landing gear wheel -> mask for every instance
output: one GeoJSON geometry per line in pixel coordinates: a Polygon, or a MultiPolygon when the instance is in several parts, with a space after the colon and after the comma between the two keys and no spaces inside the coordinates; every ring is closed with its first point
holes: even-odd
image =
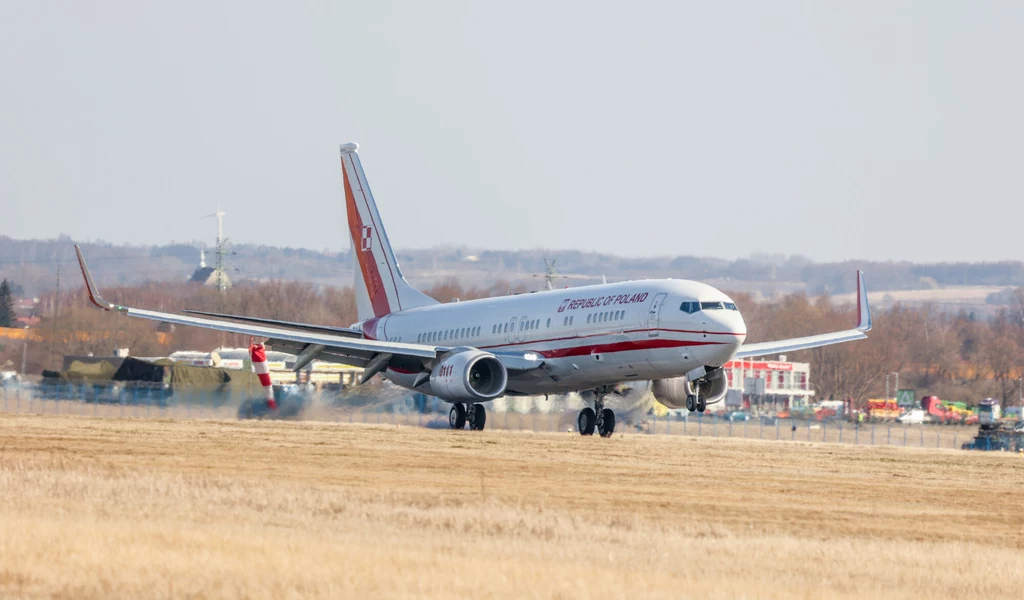
{"type": "Polygon", "coordinates": [[[449,423],[451,428],[456,430],[465,428],[467,414],[465,405],[461,403],[454,403],[449,415],[449,423]]]}
{"type": "Polygon", "coordinates": [[[598,422],[598,431],[601,437],[609,437],[613,434],[615,427],[615,417],[614,412],[610,409],[606,408],[601,411],[601,416],[598,422]]]}
{"type": "Polygon", "coordinates": [[[483,405],[479,404],[474,404],[470,406],[467,418],[471,430],[480,431],[484,429],[486,421],[486,411],[483,405]]]}
{"type": "Polygon", "coordinates": [[[701,413],[705,412],[706,408],[706,401],[703,397],[698,397],[696,403],[696,410],[701,413]]]}
{"type": "Polygon", "coordinates": [[[579,434],[586,436],[593,435],[596,424],[596,414],[594,410],[589,407],[585,407],[579,412],[577,423],[579,434]]]}
{"type": "Polygon", "coordinates": [[[685,405],[688,410],[692,412],[696,410],[696,397],[691,394],[687,396],[685,405]]]}

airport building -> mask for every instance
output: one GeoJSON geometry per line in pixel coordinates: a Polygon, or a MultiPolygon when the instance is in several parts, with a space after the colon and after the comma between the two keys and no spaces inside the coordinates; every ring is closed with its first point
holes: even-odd
{"type": "Polygon", "coordinates": [[[780,410],[806,407],[812,402],[815,392],[810,386],[810,363],[787,362],[782,355],[779,361],[767,361],[755,359],[734,360],[724,365],[729,384],[729,391],[724,403],[724,408],[730,410],[742,409],[747,410],[759,407],[768,410],[780,410]]]}

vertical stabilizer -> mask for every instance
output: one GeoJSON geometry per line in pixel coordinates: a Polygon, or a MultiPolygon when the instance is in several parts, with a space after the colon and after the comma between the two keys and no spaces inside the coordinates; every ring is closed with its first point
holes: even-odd
{"type": "Polygon", "coordinates": [[[353,250],[357,263],[355,279],[358,317],[361,321],[374,317],[381,317],[390,313],[438,303],[414,288],[405,280],[399,268],[369,187],[357,152],[358,147],[354,142],[340,146],[347,216],[353,250]],[[361,297],[367,298],[368,302],[360,302],[361,297]]]}

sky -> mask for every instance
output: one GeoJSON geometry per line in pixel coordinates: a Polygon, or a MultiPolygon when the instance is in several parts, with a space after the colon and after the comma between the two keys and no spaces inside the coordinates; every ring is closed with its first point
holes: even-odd
{"type": "Polygon", "coordinates": [[[226,236],[233,241],[336,250],[349,248],[337,145],[356,141],[382,217],[396,249],[459,245],[495,249],[581,249],[628,256],[693,255],[733,258],[759,253],[798,254],[819,261],[851,259],[933,261],[1024,260],[1024,3],[1016,1],[760,2],[463,1],[403,2],[37,1],[0,0],[0,187],[0,234],[23,239],[59,236],[139,245],[214,239],[215,221],[202,217],[223,208],[226,236]]]}

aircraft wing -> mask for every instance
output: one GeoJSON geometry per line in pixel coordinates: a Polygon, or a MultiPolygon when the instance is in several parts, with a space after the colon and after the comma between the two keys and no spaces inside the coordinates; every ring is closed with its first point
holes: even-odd
{"type": "MultiPolygon", "coordinates": [[[[80,249],[76,244],[75,249],[91,302],[103,310],[120,312],[129,316],[180,325],[186,325],[265,338],[275,349],[298,355],[293,369],[297,371],[315,359],[351,365],[365,368],[361,383],[389,366],[399,367],[418,372],[429,372],[438,357],[451,350],[449,347],[371,340],[354,337],[355,330],[343,328],[330,328],[256,318],[245,318],[249,323],[242,323],[153,311],[116,305],[103,298],[93,280],[80,249]]],[[[544,362],[531,353],[505,353],[497,357],[513,371],[539,367],[544,362]]],[[[211,313],[229,318],[240,318],[216,313],[211,313]]]]}
{"type": "Polygon", "coordinates": [[[280,326],[251,323],[241,323],[160,312],[115,305],[102,298],[87,267],[80,248],[76,245],[76,251],[90,299],[98,308],[120,312],[129,316],[180,325],[187,325],[227,332],[269,338],[268,343],[285,346],[292,350],[296,349],[305,350],[317,349],[316,355],[325,354],[326,358],[343,359],[337,361],[364,367],[375,356],[385,353],[419,361],[434,360],[443,349],[425,345],[390,342],[355,338],[346,332],[301,331],[280,326]]]}
{"type": "Polygon", "coordinates": [[[337,335],[353,338],[363,338],[362,331],[358,329],[329,326],[271,319],[256,317],[234,315],[186,309],[184,313],[220,318],[224,318],[239,321],[284,327],[288,329],[293,329],[337,335]]]}
{"type": "Polygon", "coordinates": [[[867,338],[866,333],[872,328],[872,319],[862,272],[858,270],[858,292],[857,296],[858,308],[858,322],[855,329],[776,341],[748,344],[744,344],[733,357],[737,359],[768,356],[784,352],[788,352],[847,342],[867,338]]]}

